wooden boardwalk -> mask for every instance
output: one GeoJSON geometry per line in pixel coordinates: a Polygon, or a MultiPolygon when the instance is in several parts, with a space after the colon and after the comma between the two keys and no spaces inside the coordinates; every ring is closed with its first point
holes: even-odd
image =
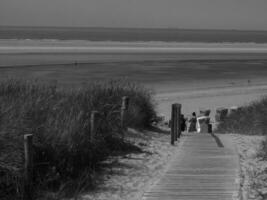
{"type": "Polygon", "coordinates": [[[220,200],[227,200],[238,199],[239,193],[239,184],[238,180],[239,170],[239,164],[238,157],[234,148],[229,148],[229,146],[225,146],[218,138],[208,134],[185,134],[183,143],[180,147],[180,153],[170,165],[165,175],[148,191],[143,195],[143,200],[220,200]]]}

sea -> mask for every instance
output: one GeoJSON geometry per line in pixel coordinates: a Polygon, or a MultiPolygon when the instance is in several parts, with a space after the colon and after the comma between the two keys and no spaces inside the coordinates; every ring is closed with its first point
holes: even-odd
{"type": "Polygon", "coordinates": [[[99,41],[117,41],[124,42],[147,41],[179,42],[192,42],[215,43],[228,42],[233,43],[267,43],[267,31],[252,31],[230,30],[206,30],[162,29],[134,28],[100,28],[58,27],[37,27],[7,26],[0,26],[0,39],[24,39],[41,40],[45,39],[64,40],[76,40],[99,41]]]}

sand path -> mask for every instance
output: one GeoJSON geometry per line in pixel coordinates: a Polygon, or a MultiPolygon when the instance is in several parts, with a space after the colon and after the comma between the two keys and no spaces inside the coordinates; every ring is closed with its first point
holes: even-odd
{"type": "Polygon", "coordinates": [[[137,153],[130,153],[124,156],[117,156],[107,161],[108,165],[103,170],[103,180],[99,183],[97,189],[90,192],[87,192],[80,197],[80,199],[85,200],[140,200],[144,192],[150,188],[164,173],[168,167],[168,163],[178,154],[180,143],[176,143],[174,146],[170,145],[170,138],[169,134],[157,132],[160,130],[146,131],[139,132],[134,130],[128,130],[137,134],[137,137],[132,138],[132,142],[141,148],[142,148],[143,152],[137,153]],[[142,138],[139,138],[141,134],[142,138]]]}

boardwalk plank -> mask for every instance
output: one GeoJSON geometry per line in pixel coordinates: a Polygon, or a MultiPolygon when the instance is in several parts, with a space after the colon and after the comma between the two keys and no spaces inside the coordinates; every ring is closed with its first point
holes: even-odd
{"type": "Polygon", "coordinates": [[[143,200],[196,200],[194,199],[203,200],[231,200],[237,197],[239,189],[238,180],[239,168],[238,157],[233,148],[219,147],[213,137],[208,134],[189,134],[183,138],[185,138],[183,144],[180,148],[180,153],[176,157],[163,177],[148,191],[143,195],[143,200]]]}

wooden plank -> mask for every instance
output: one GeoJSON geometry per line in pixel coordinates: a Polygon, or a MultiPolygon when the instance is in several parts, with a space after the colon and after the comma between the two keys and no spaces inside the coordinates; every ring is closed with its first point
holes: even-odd
{"type": "Polygon", "coordinates": [[[208,134],[188,134],[185,139],[179,153],[163,177],[148,191],[144,193],[143,200],[193,200],[197,199],[199,200],[203,199],[208,200],[212,199],[215,200],[231,200],[238,194],[239,188],[237,179],[239,172],[239,162],[237,154],[233,149],[230,149],[219,147],[212,136],[208,134]]]}

